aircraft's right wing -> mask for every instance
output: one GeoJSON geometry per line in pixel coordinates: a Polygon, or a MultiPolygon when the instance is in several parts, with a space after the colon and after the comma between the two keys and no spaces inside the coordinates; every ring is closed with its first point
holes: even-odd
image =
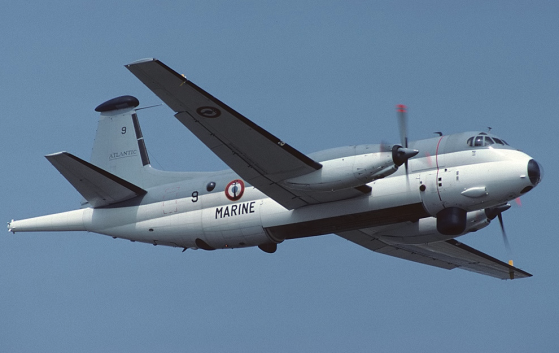
{"type": "Polygon", "coordinates": [[[478,273],[502,279],[510,279],[530,277],[533,275],[501,261],[453,239],[445,241],[416,245],[398,244],[388,244],[378,239],[371,236],[360,230],[336,233],[340,236],[355,243],[373,251],[400,258],[446,269],[450,269],[459,268],[478,273]]]}
{"type": "Polygon", "coordinates": [[[286,208],[292,209],[307,205],[349,198],[369,193],[371,189],[365,185],[357,188],[331,192],[314,193],[291,189],[281,183],[284,180],[307,174],[323,168],[320,164],[271,134],[158,60],[154,59],[146,59],[125,66],[173,110],[177,119],[183,124],[243,179],[286,208]]]}

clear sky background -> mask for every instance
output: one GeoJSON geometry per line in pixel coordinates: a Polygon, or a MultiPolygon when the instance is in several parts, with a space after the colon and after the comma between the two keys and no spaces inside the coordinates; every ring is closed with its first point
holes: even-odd
{"type": "MultiPolygon", "coordinates": [[[[185,351],[278,352],[411,352],[559,352],[559,322],[557,168],[559,77],[559,4],[555,1],[323,1],[319,2],[209,1],[90,1],[2,2],[0,25],[1,202],[0,219],[6,221],[79,208],[80,196],[43,156],[65,150],[89,160],[98,117],[93,108],[110,98],[127,94],[136,96],[144,107],[161,102],[122,65],[142,58],[156,57],[292,146],[306,153],[342,145],[399,141],[395,104],[409,105],[409,139],[432,138],[434,130],[449,133],[473,130],[491,131],[537,159],[545,168],[544,181],[504,215],[516,266],[534,274],[534,278],[504,281],[460,270],[447,271],[374,253],[333,235],[285,241],[272,256],[256,248],[208,252],[159,247],[87,233],[4,233],[0,238],[0,351],[115,352],[185,351]]],[[[171,110],[165,106],[138,112],[153,166],[166,170],[212,171],[226,166],[174,118],[171,110]]],[[[463,242],[505,261],[509,259],[496,222],[482,231],[460,238],[463,242]]]]}

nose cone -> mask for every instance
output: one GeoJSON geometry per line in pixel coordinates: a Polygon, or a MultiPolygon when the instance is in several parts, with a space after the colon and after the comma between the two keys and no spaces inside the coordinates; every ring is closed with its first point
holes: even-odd
{"type": "Polygon", "coordinates": [[[543,169],[541,165],[536,161],[532,158],[528,163],[528,175],[530,180],[534,187],[535,186],[541,181],[541,180],[543,176],[543,169]]]}
{"type": "Polygon", "coordinates": [[[534,187],[539,184],[543,177],[543,168],[538,162],[533,159],[528,160],[527,168],[528,176],[530,181],[532,185],[527,186],[519,193],[524,194],[534,188],[532,187],[534,187]]]}

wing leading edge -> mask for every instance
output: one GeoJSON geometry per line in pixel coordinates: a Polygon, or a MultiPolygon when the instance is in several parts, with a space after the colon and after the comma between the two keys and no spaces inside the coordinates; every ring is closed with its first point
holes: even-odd
{"type": "Polygon", "coordinates": [[[341,232],[336,234],[342,237],[366,248],[373,251],[396,257],[445,269],[449,269],[459,268],[478,273],[502,279],[510,279],[531,277],[533,275],[499,260],[453,239],[445,241],[417,245],[397,244],[388,244],[376,238],[370,236],[360,230],[355,231],[341,232]]]}
{"type": "Polygon", "coordinates": [[[338,200],[358,196],[371,190],[366,186],[358,188],[325,193],[307,192],[291,189],[281,183],[283,180],[300,176],[319,170],[322,165],[295,149],[231,108],[161,62],[155,59],[146,59],[125,66],[176,113],[175,117],[243,179],[288,209],[292,209],[311,204],[338,200]]]}

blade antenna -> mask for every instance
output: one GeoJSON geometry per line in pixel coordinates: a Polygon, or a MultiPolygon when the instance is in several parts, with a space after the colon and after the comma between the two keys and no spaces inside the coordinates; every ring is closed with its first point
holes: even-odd
{"type": "Polygon", "coordinates": [[[147,107],[136,108],[136,111],[140,110],[147,109],[155,107],[162,106],[162,104],[155,104],[157,105],[145,106],[147,107]]]}

